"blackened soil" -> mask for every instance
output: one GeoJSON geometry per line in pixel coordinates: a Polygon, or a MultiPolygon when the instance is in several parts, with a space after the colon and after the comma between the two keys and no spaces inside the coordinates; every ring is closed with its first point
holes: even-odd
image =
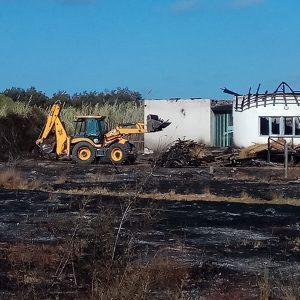
{"type": "MultiPolygon", "coordinates": [[[[131,209],[121,229],[121,238],[116,249],[120,249],[129,236],[137,258],[148,261],[159,253],[167,252],[169,257],[179,262],[190,270],[191,278],[185,288],[191,299],[229,299],[258,299],[260,294],[260,283],[266,272],[278,282],[287,282],[288,277],[299,287],[300,269],[300,207],[283,205],[250,204],[221,202],[183,201],[161,201],[153,199],[136,199],[131,205],[131,209]]],[[[41,180],[52,192],[0,189],[0,241],[2,248],[17,243],[59,245],[74,234],[74,225],[61,228],[60,224],[75,224],[78,219],[83,220],[84,225],[79,233],[82,239],[87,239],[93,229],[89,226],[95,218],[113,211],[116,234],[121,217],[129,202],[126,197],[106,196],[85,196],[66,193],[70,189],[100,189],[124,191],[140,189],[147,192],[168,192],[185,194],[200,193],[209,189],[210,193],[229,196],[236,196],[244,192],[262,199],[271,199],[276,193],[287,197],[300,198],[300,186],[294,177],[292,182],[280,180],[282,169],[262,171],[263,176],[248,180],[244,176],[254,176],[258,171],[237,169],[231,170],[216,170],[212,175],[205,169],[150,169],[144,166],[122,167],[116,170],[108,166],[79,167],[73,164],[61,163],[53,165],[27,163],[16,168],[30,180],[41,180]],[[234,173],[238,173],[243,179],[234,178],[234,173]],[[52,193],[61,188],[65,193],[52,193]],[[272,179],[267,180],[272,172],[272,179]]],[[[10,293],[18,286],[11,273],[12,266],[7,264],[7,257],[0,255],[0,286],[3,294],[10,293]]],[[[280,295],[276,294],[273,299],[281,299],[280,295]]]]}
{"type": "Polygon", "coordinates": [[[110,191],[136,191],[150,193],[200,194],[208,192],[215,195],[230,197],[237,197],[242,194],[246,194],[254,198],[265,200],[270,200],[275,197],[300,199],[300,168],[290,168],[288,173],[289,177],[284,180],[284,169],[280,164],[273,167],[225,168],[215,168],[211,174],[208,167],[196,168],[174,168],[170,169],[166,168],[152,168],[151,166],[143,164],[138,164],[134,166],[115,166],[107,165],[79,166],[70,162],[41,162],[25,161],[17,167],[22,171],[29,180],[40,180],[43,185],[47,184],[55,190],[74,190],[74,189],[91,191],[95,189],[104,189],[110,191]]]}

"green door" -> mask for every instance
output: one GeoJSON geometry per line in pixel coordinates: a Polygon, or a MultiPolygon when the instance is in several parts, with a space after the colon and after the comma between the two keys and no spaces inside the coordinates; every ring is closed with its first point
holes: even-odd
{"type": "Polygon", "coordinates": [[[233,121],[232,114],[230,113],[219,113],[215,112],[214,115],[214,145],[218,147],[227,147],[232,145],[233,129],[233,121]]]}

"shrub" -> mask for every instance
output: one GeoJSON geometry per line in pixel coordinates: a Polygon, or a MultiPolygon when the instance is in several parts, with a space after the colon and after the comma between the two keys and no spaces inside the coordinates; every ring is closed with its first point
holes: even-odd
{"type": "Polygon", "coordinates": [[[0,188],[13,189],[35,189],[39,187],[39,183],[38,181],[30,182],[24,179],[20,173],[14,169],[8,169],[0,171],[0,188]]]}

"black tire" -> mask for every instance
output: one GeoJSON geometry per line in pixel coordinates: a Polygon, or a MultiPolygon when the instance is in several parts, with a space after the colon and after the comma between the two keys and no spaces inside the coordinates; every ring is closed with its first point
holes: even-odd
{"type": "Polygon", "coordinates": [[[83,164],[90,164],[94,162],[96,154],[95,151],[94,147],[90,144],[86,142],[79,142],[73,147],[72,152],[72,159],[78,163],[83,164]]]}
{"type": "Polygon", "coordinates": [[[130,159],[130,147],[127,147],[129,146],[125,144],[115,143],[110,146],[107,152],[107,156],[108,158],[111,162],[112,163],[116,165],[121,165],[128,164],[130,159]]]}

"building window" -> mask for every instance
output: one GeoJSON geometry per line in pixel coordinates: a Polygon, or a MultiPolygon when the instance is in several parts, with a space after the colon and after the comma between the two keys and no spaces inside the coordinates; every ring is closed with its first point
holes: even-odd
{"type": "Polygon", "coordinates": [[[300,136],[300,117],[297,117],[290,116],[286,117],[259,117],[260,131],[260,135],[263,136],[300,136]]]}
{"type": "Polygon", "coordinates": [[[284,117],[284,135],[293,135],[293,118],[291,117],[284,117]]]}
{"type": "Polygon", "coordinates": [[[298,117],[294,117],[294,123],[295,131],[295,135],[300,135],[300,118],[298,117]]]}
{"type": "Polygon", "coordinates": [[[271,124],[271,135],[280,135],[280,119],[281,121],[280,117],[272,117],[270,118],[271,124]]]}
{"type": "Polygon", "coordinates": [[[269,135],[269,118],[267,117],[260,117],[260,135],[269,135]]]}

